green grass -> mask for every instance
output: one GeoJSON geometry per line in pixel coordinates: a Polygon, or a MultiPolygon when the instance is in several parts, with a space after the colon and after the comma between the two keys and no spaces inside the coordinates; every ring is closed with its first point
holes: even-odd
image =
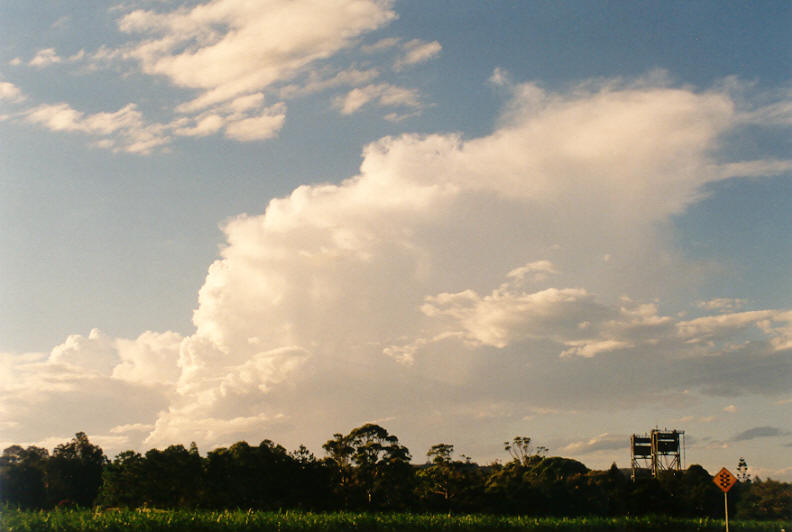
{"type": "MultiPolygon", "coordinates": [[[[482,515],[458,515],[386,513],[380,514],[347,512],[339,513],[226,511],[221,512],[176,510],[108,510],[102,511],[80,510],[24,511],[7,508],[0,513],[0,529],[4,532],[127,532],[187,531],[191,532],[316,531],[415,532],[424,530],[455,531],[625,531],[661,530],[666,532],[721,531],[725,528],[722,520],[704,519],[675,519],[661,516],[604,518],[600,517],[554,518],[540,518],[482,515]]],[[[792,532],[792,522],[730,521],[730,530],[736,532],[778,532],[783,528],[792,532]]]]}

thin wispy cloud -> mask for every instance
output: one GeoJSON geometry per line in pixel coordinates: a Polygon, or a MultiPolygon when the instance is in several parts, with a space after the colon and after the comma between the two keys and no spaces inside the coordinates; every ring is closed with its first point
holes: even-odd
{"type": "Polygon", "coordinates": [[[372,84],[351,90],[345,96],[337,98],[336,105],[343,114],[351,114],[356,112],[368,104],[373,103],[380,107],[399,107],[416,108],[421,106],[419,94],[417,90],[392,85],[385,83],[380,84],[372,84]]]}
{"type": "Polygon", "coordinates": [[[119,21],[120,31],[145,37],[125,55],[139,62],[144,73],[165,76],[174,84],[199,90],[201,94],[190,102],[185,102],[179,109],[186,113],[199,111],[241,95],[261,90],[273,84],[291,79],[313,63],[326,58],[351,45],[355,37],[376,29],[393,19],[396,15],[384,2],[343,0],[313,6],[290,2],[279,2],[262,11],[259,6],[233,0],[216,0],[190,9],[164,12],[136,10],[126,14],[119,21]]]}
{"type": "Polygon", "coordinates": [[[419,39],[414,39],[403,44],[403,55],[395,62],[394,67],[397,70],[402,70],[410,66],[426,62],[438,56],[442,50],[442,46],[438,41],[426,42],[419,39]]]}
{"type": "Polygon", "coordinates": [[[745,441],[760,438],[776,437],[789,434],[788,432],[776,427],[766,426],[759,427],[755,427],[736,434],[732,439],[732,441],[745,441]]]}

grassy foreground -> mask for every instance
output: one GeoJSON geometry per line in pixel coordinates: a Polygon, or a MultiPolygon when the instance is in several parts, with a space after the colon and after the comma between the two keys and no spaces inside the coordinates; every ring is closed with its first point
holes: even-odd
{"type": "MultiPolygon", "coordinates": [[[[603,518],[599,517],[557,518],[541,518],[485,515],[399,514],[282,512],[226,511],[221,512],[174,510],[110,510],[102,511],[80,510],[28,511],[5,508],[0,515],[0,530],[4,532],[34,532],[144,531],[148,532],[169,531],[208,531],[227,532],[258,531],[380,531],[407,532],[425,530],[466,531],[626,531],[659,530],[670,532],[707,531],[724,531],[724,521],[709,519],[677,519],[660,516],[603,518]]],[[[778,532],[785,528],[792,532],[792,522],[730,521],[730,530],[737,532],[778,532]]]]}

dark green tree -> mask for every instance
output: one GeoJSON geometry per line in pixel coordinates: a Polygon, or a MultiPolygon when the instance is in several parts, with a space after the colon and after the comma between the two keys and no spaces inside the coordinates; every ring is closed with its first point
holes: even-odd
{"type": "Polygon", "coordinates": [[[428,464],[418,469],[416,476],[416,492],[426,509],[434,511],[442,511],[450,513],[454,511],[474,511],[476,507],[476,499],[480,499],[483,495],[483,488],[482,475],[477,474],[481,468],[467,460],[463,461],[453,460],[454,445],[441,443],[432,446],[427,452],[428,464]]]}
{"type": "Polygon", "coordinates": [[[746,461],[744,457],[740,457],[738,462],[737,469],[737,473],[736,477],[738,481],[743,483],[750,482],[751,475],[748,472],[748,466],[746,461]]]}
{"type": "Polygon", "coordinates": [[[536,462],[537,458],[541,458],[547,453],[548,449],[543,446],[538,447],[534,453],[532,438],[525,436],[516,436],[510,441],[504,442],[504,449],[511,455],[512,459],[525,465],[530,465],[531,462],[536,462]]]}
{"type": "Polygon", "coordinates": [[[352,430],[348,435],[335,434],[333,439],[323,445],[329,459],[337,470],[340,484],[346,502],[372,509],[379,508],[399,508],[406,504],[412,489],[412,469],[409,463],[410,457],[408,449],[400,444],[397,437],[389,434],[387,430],[376,424],[366,424],[352,430]]]}
{"type": "Polygon", "coordinates": [[[441,443],[432,446],[426,453],[430,464],[417,472],[418,492],[423,499],[430,502],[434,499],[439,499],[442,509],[451,513],[451,502],[457,492],[461,475],[456,471],[452,457],[454,446],[449,444],[441,443]]]}
{"type": "Polygon", "coordinates": [[[540,513],[551,515],[574,515],[584,510],[585,504],[587,482],[586,475],[589,470],[584,464],[575,460],[561,457],[546,457],[534,462],[529,466],[524,479],[529,483],[540,506],[540,513]]]}
{"type": "Polygon", "coordinates": [[[626,511],[626,505],[627,493],[630,488],[630,481],[618,468],[614,462],[607,471],[590,471],[586,476],[588,485],[586,507],[581,509],[584,513],[611,516],[625,515],[626,511]]]}
{"type": "Polygon", "coordinates": [[[529,474],[530,466],[524,464],[519,460],[515,459],[503,465],[497,464],[490,465],[490,472],[485,481],[485,493],[487,497],[487,510],[492,513],[533,515],[540,513],[541,504],[536,491],[531,484],[529,474]]]}
{"type": "Polygon", "coordinates": [[[298,495],[304,487],[299,484],[297,480],[308,480],[306,475],[300,476],[300,465],[281,445],[274,444],[271,440],[264,440],[256,447],[250,446],[247,442],[241,441],[234,444],[229,448],[219,448],[208,453],[206,461],[206,504],[213,507],[232,508],[276,509],[289,506],[298,507],[298,495]]]}
{"type": "Polygon", "coordinates": [[[47,503],[46,494],[46,467],[49,453],[46,449],[31,446],[26,449],[18,445],[14,445],[5,449],[0,457],[0,502],[28,509],[45,507],[47,503]]]}
{"type": "Polygon", "coordinates": [[[100,506],[111,507],[123,507],[134,508],[142,506],[149,498],[147,492],[149,488],[145,459],[141,454],[129,449],[119,454],[105,467],[102,477],[102,483],[97,502],[100,506]]]}
{"type": "Polygon", "coordinates": [[[169,446],[163,451],[152,449],[146,452],[143,467],[145,478],[145,504],[159,508],[182,507],[194,507],[198,505],[203,489],[203,481],[202,462],[200,456],[187,450],[182,444],[169,446]]]}
{"type": "Polygon", "coordinates": [[[327,456],[326,463],[329,469],[332,470],[334,479],[334,490],[338,498],[345,508],[350,506],[351,499],[350,499],[353,488],[353,472],[352,457],[354,450],[351,444],[349,437],[339,433],[335,433],[332,439],[327,441],[322,447],[325,451],[327,456]]]}
{"type": "Polygon", "coordinates": [[[52,504],[74,504],[85,507],[91,507],[96,498],[101,484],[102,474],[107,459],[100,447],[91,443],[85,433],[79,431],[70,442],[59,445],[54,449],[53,454],[47,462],[47,470],[48,498],[52,504]]]}
{"type": "Polygon", "coordinates": [[[669,505],[667,494],[657,479],[653,477],[639,478],[634,481],[628,495],[628,514],[633,515],[662,514],[666,511],[669,505]]]}
{"type": "Polygon", "coordinates": [[[290,476],[293,488],[292,495],[292,505],[299,508],[309,510],[330,510],[338,507],[333,496],[333,473],[331,468],[327,466],[327,462],[318,460],[304,445],[300,445],[298,449],[290,453],[292,464],[294,469],[290,476]]]}
{"type": "Polygon", "coordinates": [[[712,477],[701,465],[694,464],[682,473],[673,495],[679,502],[680,514],[689,517],[699,517],[703,516],[716,517],[721,516],[723,511],[723,497],[721,491],[712,481],[712,477]]]}
{"type": "Polygon", "coordinates": [[[792,519],[792,484],[776,481],[771,479],[763,480],[757,478],[746,486],[746,490],[742,493],[736,505],[736,517],[740,519],[792,519]]]}

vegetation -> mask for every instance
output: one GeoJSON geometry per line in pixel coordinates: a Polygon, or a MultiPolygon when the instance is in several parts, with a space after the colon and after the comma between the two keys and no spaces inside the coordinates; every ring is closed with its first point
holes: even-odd
{"type": "MultiPolygon", "coordinates": [[[[688,529],[693,518],[702,531],[723,517],[723,496],[705,469],[695,464],[686,470],[633,481],[614,465],[606,471],[592,471],[576,460],[546,455],[547,448],[533,448],[530,438],[518,436],[503,446],[511,459],[505,463],[477,464],[464,456],[456,460],[453,445],[439,442],[427,451],[425,464],[412,464],[410,451],[380,425],[366,424],[346,434],[336,434],[322,446],[327,456],[318,459],[303,446],[292,452],[267,439],[256,446],[241,442],[200,455],[196,446],[172,445],[163,450],[153,449],[143,454],[133,451],[122,452],[111,461],[82,432],[50,454],[44,448],[11,446],[0,455],[0,503],[4,503],[2,530],[31,530],[120,530],[124,520],[138,522],[144,530],[157,530],[169,523],[179,530],[187,521],[194,524],[191,529],[224,530],[219,523],[255,530],[273,526],[305,530],[313,519],[321,529],[344,530],[361,523],[374,530],[436,527],[449,529],[476,528],[562,529],[585,518],[588,529],[640,529],[649,526],[643,516],[663,515],[665,519],[682,519],[664,529],[688,529]],[[96,513],[76,509],[96,507],[96,513]]],[[[792,484],[769,480],[744,478],[729,493],[730,517],[745,520],[781,520],[792,531],[792,484]]]]}
{"type": "MultiPolygon", "coordinates": [[[[450,516],[446,514],[372,513],[343,512],[339,513],[224,511],[171,510],[167,511],[141,510],[123,510],[97,511],[85,510],[27,511],[4,509],[1,529],[8,532],[60,532],[185,531],[251,532],[256,531],[347,531],[351,530],[412,532],[424,530],[453,531],[481,530],[502,531],[625,531],[661,530],[666,532],[721,531],[724,525],[722,520],[703,518],[698,519],[669,517],[665,516],[546,518],[511,516],[477,515],[450,516]]],[[[786,523],[763,521],[730,521],[730,529],[736,532],[778,532],[786,523]]]]}

